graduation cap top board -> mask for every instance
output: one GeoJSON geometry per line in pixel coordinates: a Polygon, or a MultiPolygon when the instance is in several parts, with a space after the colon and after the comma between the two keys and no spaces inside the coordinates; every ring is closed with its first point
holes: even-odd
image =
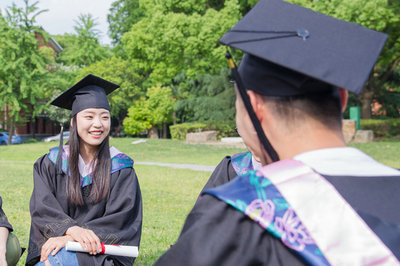
{"type": "Polygon", "coordinates": [[[385,34],[368,29],[359,25],[340,20],[321,14],[300,6],[279,0],[260,0],[238,23],[219,40],[223,44],[236,48],[245,52],[239,71],[245,87],[264,95],[277,96],[287,96],[305,94],[320,86],[322,90],[328,88],[321,83],[314,86],[303,86],[312,79],[359,94],[373,67],[387,38],[385,34]]]}
{"type": "MultiPolygon", "coordinates": [[[[89,74],[59,96],[51,102],[52,105],[66,109],[72,110],[72,116],[74,116],[81,111],[90,108],[102,108],[110,110],[110,107],[107,99],[107,95],[119,87],[119,85],[113,83],[91,74],[89,74]]],[[[62,172],[62,157],[60,151],[57,156],[56,165],[57,174],[62,172]]],[[[63,150],[63,127],[61,127],[59,146],[59,150],[63,150]]]]}
{"type": "Polygon", "coordinates": [[[265,134],[255,114],[245,89],[252,90],[262,95],[271,96],[288,96],[305,95],[326,92],[335,92],[337,87],[343,88],[358,94],[361,90],[371,71],[387,38],[386,35],[366,28],[321,14],[297,5],[278,0],[260,0],[240,21],[219,40],[223,44],[246,52],[238,71],[228,51],[227,57],[241,97],[247,110],[258,137],[270,159],[274,162],[279,160],[279,156],[265,134]]]}
{"type": "Polygon", "coordinates": [[[113,83],[91,74],[89,74],[70,88],[63,93],[51,102],[51,104],[62,108],[72,110],[72,116],[85,109],[90,108],[102,108],[110,110],[110,107],[107,99],[107,95],[119,87],[119,85],[113,83]]]}

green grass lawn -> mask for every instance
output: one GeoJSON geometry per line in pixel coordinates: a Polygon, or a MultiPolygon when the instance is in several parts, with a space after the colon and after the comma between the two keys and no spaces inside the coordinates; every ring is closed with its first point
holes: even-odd
{"type": "MultiPolygon", "coordinates": [[[[192,207],[201,189],[207,180],[211,173],[155,166],[135,165],[139,180],[143,197],[144,217],[140,255],[135,265],[151,265],[170,245],[174,243],[179,234],[185,218],[192,207]]],[[[0,146],[0,194],[4,200],[3,207],[23,246],[27,248],[30,227],[29,200],[32,189],[32,162],[58,143],[52,143],[40,143],[4,146],[0,146]],[[1,163],[1,161],[14,161],[14,163],[1,163]]],[[[164,140],[150,140],[146,143],[132,145],[133,138],[111,139],[111,144],[137,161],[142,161],[215,165],[226,155],[231,155],[244,150],[242,149],[211,145],[187,145],[180,141],[164,140]]],[[[400,168],[400,142],[373,142],[375,143],[357,144],[350,145],[361,149],[382,162],[393,167],[400,168]]],[[[23,266],[26,256],[26,252],[19,264],[23,266]]]]}

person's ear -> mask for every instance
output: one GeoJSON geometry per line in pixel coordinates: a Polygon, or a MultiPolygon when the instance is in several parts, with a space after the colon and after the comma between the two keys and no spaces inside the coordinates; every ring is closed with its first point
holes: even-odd
{"type": "Polygon", "coordinates": [[[340,88],[339,87],[339,91],[341,102],[341,106],[342,110],[341,108],[342,114],[345,110],[348,102],[348,91],[344,89],[340,88]]]}
{"type": "Polygon", "coordinates": [[[259,121],[262,122],[264,115],[265,103],[263,98],[260,94],[253,92],[255,91],[247,90],[247,93],[249,97],[252,107],[259,121]]]}
{"type": "Polygon", "coordinates": [[[71,117],[70,122],[70,126],[72,129],[73,123],[73,119],[71,117]]]}

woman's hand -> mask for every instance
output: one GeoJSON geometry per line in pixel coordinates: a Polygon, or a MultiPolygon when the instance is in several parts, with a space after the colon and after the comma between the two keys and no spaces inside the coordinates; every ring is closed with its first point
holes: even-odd
{"type": "Polygon", "coordinates": [[[69,236],[63,236],[59,237],[53,237],[48,239],[42,247],[40,261],[46,261],[51,252],[53,257],[54,256],[56,255],[59,250],[65,247],[67,242],[72,240],[73,239],[69,236]]]}
{"type": "Polygon", "coordinates": [[[70,227],[66,232],[65,235],[72,237],[73,240],[79,242],[81,245],[83,249],[88,250],[89,254],[96,255],[102,249],[100,240],[95,233],[91,230],[82,228],[83,227],[76,226],[72,226],[74,227],[70,227]]]}

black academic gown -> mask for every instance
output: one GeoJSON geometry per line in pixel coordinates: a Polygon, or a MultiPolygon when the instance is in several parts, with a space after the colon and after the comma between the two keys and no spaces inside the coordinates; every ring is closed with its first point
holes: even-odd
{"type": "Polygon", "coordinates": [[[230,156],[226,156],[217,166],[210,177],[205,186],[203,187],[202,192],[208,189],[216,187],[224,184],[230,181],[236,177],[237,175],[232,165],[231,158],[230,156]]]}
{"type": "MultiPolygon", "coordinates": [[[[68,204],[66,192],[66,174],[56,174],[55,164],[45,155],[38,159],[34,166],[34,188],[30,202],[31,224],[27,265],[32,265],[39,260],[42,245],[51,237],[63,236],[68,228],[76,225],[93,230],[104,244],[115,244],[139,246],[142,222],[142,200],[139,185],[135,172],[132,167],[124,168],[111,174],[110,194],[108,199],[104,199],[95,204],[91,204],[87,197],[91,185],[83,189],[85,205],[81,207],[72,207],[68,204]]],[[[77,257],[80,265],[132,265],[134,260],[128,257],[114,257],[106,255],[98,255],[94,256],[77,252],[77,257]]]]}
{"type": "Polygon", "coordinates": [[[4,227],[8,228],[10,232],[13,231],[13,228],[10,223],[9,223],[7,218],[2,208],[2,199],[0,196],[0,227],[4,227]]]}
{"type": "MultiPolygon", "coordinates": [[[[204,194],[196,203],[186,220],[180,236],[175,244],[157,261],[154,265],[194,265],[199,266],[220,265],[308,265],[305,261],[293,252],[278,239],[274,237],[250,218],[226,203],[208,194],[204,194]]],[[[397,190],[400,186],[400,180],[399,176],[391,177],[366,177],[322,176],[326,178],[358,213],[383,242],[399,260],[400,256],[400,215],[398,211],[400,204],[400,194],[397,190]]]]}

